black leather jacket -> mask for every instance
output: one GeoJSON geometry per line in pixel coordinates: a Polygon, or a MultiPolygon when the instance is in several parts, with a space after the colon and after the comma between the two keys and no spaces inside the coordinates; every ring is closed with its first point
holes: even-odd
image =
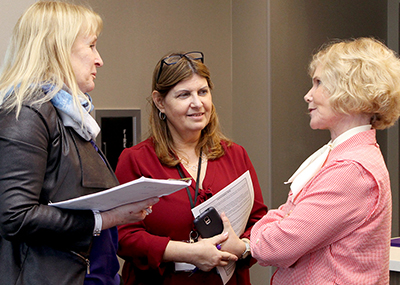
{"type": "Polygon", "coordinates": [[[94,226],[94,218],[91,210],[80,211],[66,210],[48,206],[49,202],[56,202],[103,190],[115,186],[118,182],[109,164],[104,162],[91,143],[84,140],[71,128],[65,128],[55,108],[48,102],[39,107],[23,106],[17,121],[14,113],[0,112],[0,284],[82,284],[85,276],[94,226]]]}

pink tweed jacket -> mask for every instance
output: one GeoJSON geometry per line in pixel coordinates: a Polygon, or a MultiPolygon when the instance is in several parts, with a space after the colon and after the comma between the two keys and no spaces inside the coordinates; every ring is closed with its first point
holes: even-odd
{"type": "Polygon", "coordinates": [[[271,284],[347,284],[389,284],[389,257],[391,230],[391,192],[388,172],[375,137],[375,129],[356,134],[333,149],[323,167],[304,187],[293,203],[290,192],[286,203],[275,210],[271,210],[255,224],[251,232],[251,253],[262,266],[276,266],[277,270],[272,277],[271,284]]]}

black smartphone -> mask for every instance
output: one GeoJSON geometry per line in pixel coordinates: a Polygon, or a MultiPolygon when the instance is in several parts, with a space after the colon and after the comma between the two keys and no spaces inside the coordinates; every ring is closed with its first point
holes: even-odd
{"type": "Polygon", "coordinates": [[[206,238],[212,237],[216,235],[221,234],[223,230],[223,223],[218,212],[217,211],[214,207],[209,207],[197,217],[195,218],[194,223],[196,229],[201,236],[201,237],[206,238]]]}

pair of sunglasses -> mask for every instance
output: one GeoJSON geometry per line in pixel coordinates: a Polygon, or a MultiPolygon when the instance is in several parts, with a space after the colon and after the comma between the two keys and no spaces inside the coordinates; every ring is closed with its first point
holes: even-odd
{"type": "Polygon", "coordinates": [[[163,65],[172,65],[177,63],[180,59],[184,57],[188,60],[193,60],[200,61],[204,64],[204,56],[202,52],[196,51],[191,51],[193,52],[189,52],[182,54],[175,54],[162,59],[160,66],[159,71],[157,75],[156,83],[158,83],[160,77],[162,72],[163,65]]]}

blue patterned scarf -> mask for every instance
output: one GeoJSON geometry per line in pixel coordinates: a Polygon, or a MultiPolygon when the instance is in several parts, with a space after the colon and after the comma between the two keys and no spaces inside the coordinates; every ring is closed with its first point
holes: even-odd
{"type": "MultiPolygon", "coordinates": [[[[63,89],[59,90],[55,96],[50,100],[54,107],[58,109],[61,118],[65,127],[72,127],[79,135],[87,141],[90,141],[91,139],[95,140],[97,136],[100,131],[100,128],[90,113],[94,108],[93,104],[89,104],[87,100],[83,98],[80,98],[80,102],[82,106],[82,114],[77,108],[73,101],[72,95],[67,90],[66,86],[64,86],[63,89]],[[83,114],[83,124],[82,121],[82,115],[83,114]]],[[[55,87],[51,85],[43,85],[42,88],[45,93],[46,94],[52,90],[55,87]]],[[[86,93],[87,98],[92,102],[91,97],[86,93]]]]}
{"type": "MultiPolygon", "coordinates": [[[[91,103],[92,101],[91,97],[86,92],[87,99],[79,98],[82,108],[82,113],[78,110],[73,102],[72,96],[69,92],[69,90],[64,84],[63,88],[58,91],[54,97],[50,100],[54,107],[58,109],[61,118],[64,126],[68,127],[72,127],[81,137],[87,141],[95,140],[97,136],[100,131],[100,128],[97,123],[94,119],[89,113],[94,109],[94,105],[88,103],[87,98],[91,103]]],[[[47,94],[54,89],[54,85],[46,84],[41,86],[41,88],[45,94],[47,94]]],[[[7,93],[3,99],[3,102],[13,93],[14,89],[10,89],[7,93]]],[[[0,106],[2,103],[0,101],[0,106]]]]}

